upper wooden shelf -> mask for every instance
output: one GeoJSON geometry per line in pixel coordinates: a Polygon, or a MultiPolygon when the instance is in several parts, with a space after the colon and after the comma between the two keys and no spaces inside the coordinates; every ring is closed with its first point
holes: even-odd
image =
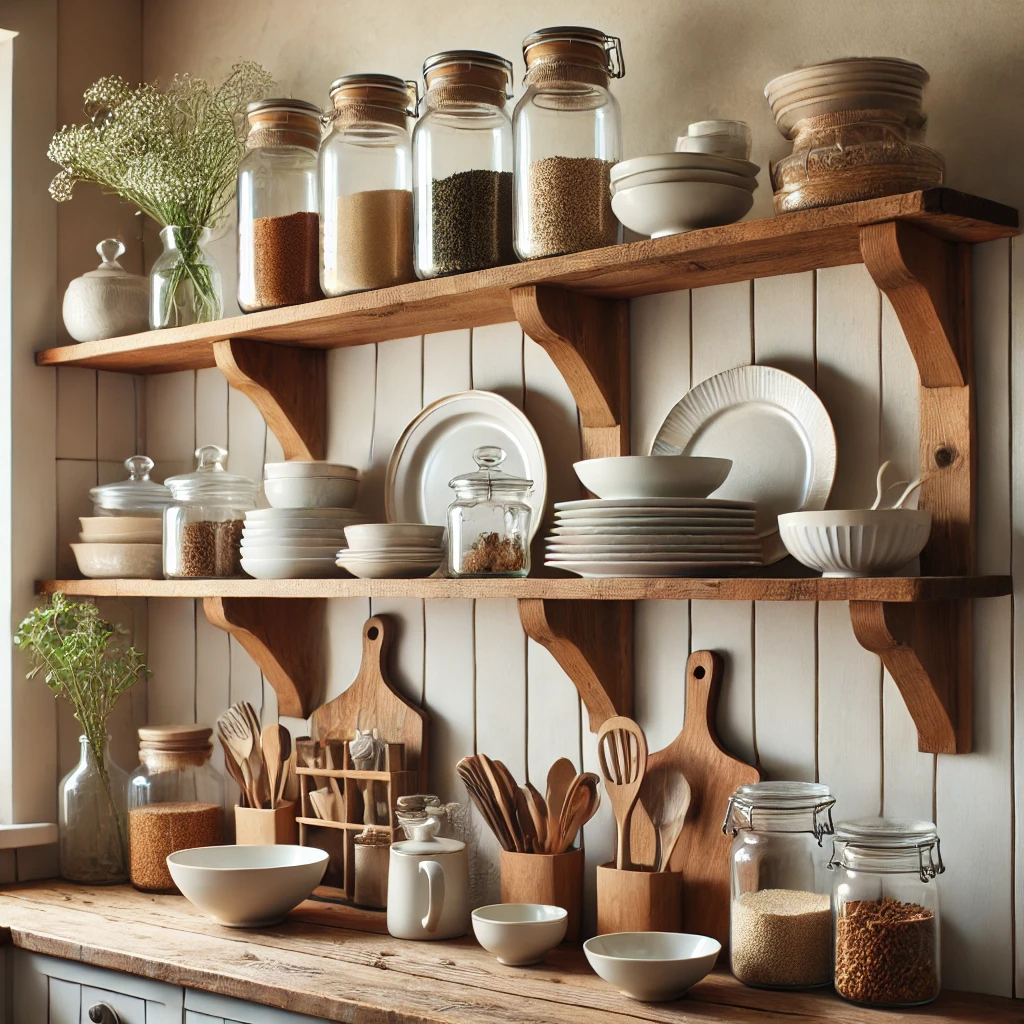
{"type": "Polygon", "coordinates": [[[373,291],[201,324],[43,350],[36,355],[38,365],[68,365],[135,373],[154,373],[214,367],[214,342],[242,338],[325,349],[515,320],[512,289],[533,285],[549,285],[591,296],[624,298],[863,262],[860,230],[869,225],[901,220],[943,240],[976,243],[1018,234],[1018,211],[998,203],[941,188],[734,224],[373,291]]]}

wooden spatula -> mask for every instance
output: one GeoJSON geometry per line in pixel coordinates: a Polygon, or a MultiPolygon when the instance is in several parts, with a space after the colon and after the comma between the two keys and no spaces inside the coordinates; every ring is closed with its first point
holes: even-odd
{"type": "Polygon", "coordinates": [[[658,848],[655,861],[655,870],[666,871],[681,833],[691,798],[690,787],[682,773],[671,765],[648,767],[640,793],[640,801],[647,812],[658,835],[658,848]]]}
{"type": "Polygon", "coordinates": [[[290,734],[278,722],[264,727],[261,736],[263,761],[267,772],[269,795],[269,806],[272,810],[279,803],[279,793],[283,771],[283,764],[289,754],[283,751],[286,744],[290,749],[290,734]]]}
{"type": "Polygon", "coordinates": [[[645,734],[633,720],[620,716],[606,719],[599,732],[597,740],[598,752],[606,789],[617,825],[616,867],[621,870],[631,868],[629,849],[630,817],[637,801],[646,770],[648,752],[645,734]]]}
{"type": "Polygon", "coordinates": [[[549,834],[557,837],[560,819],[565,802],[566,795],[576,776],[576,769],[572,762],[565,758],[561,758],[554,763],[549,770],[547,778],[545,800],[549,818],[549,834]]]}

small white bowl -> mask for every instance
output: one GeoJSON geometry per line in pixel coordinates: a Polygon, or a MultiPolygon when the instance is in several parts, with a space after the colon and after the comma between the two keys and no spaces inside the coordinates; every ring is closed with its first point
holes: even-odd
{"type": "Polygon", "coordinates": [[[757,178],[752,176],[742,176],[729,172],[710,170],[655,170],[637,172],[618,179],[611,187],[612,193],[641,185],[665,182],[704,182],[729,185],[752,192],[758,188],[757,178]]]}
{"type": "Polygon", "coordinates": [[[419,546],[442,547],[444,535],[444,527],[418,524],[393,523],[389,524],[363,524],[346,527],[345,534],[350,548],[354,551],[392,547],[419,546]]]}
{"type": "Polygon", "coordinates": [[[928,510],[896,509],[802,512],[785,513],[778,517],[780,537],[787,550],[803,565],[821,572],[824,577],[850,578],[878,575],[890,575],[898,571],[919,554],[929,539],[932,513],[928,510]]]}
{"type": "Polygon", "coordinates": [[[472,912],[472,924],[474,933],[481,946],[495,955],[499,962],[508,966],[523,966],[541,962],[546,954],[563,940],[567,929],[567,911],[560,907],[550,905],[509,903],[486,906],[472,912]]]}
{"type": "Polygon", "coordinates": [[[105,578],[158,579],[163,578],[162,544],[134,543],[71,543],[71,547],[82,575],[88,578],[101,579],[105,578]]]}
{"type": "Polygon", "coordinates": [[[359,473],[356,467],[313,460],[291,460],[286,462],[276,463],[267,463],[264,467],[265,479],[323,477],[330,477],[346,479],[358,479],[359,473]]]}
{"type": "Polygon", "coordinates": [[[616,987],[622,994],[640,1001],[660,1002],[678,999],[711,971],[721,950],[721,943],[707,936],[670,932],[621,932],[596,936],[586,941],[583,948],[590,965],[601,978],[616,987]]]}
{"type": "Polygon", "coordinates": [[[240,846],[224,845],[183,850],[167,856],[168,869],[175,884],[184,896],[198,908],[223,924],[232,927],[259,927],[278,923],[291,910],[309,896],[322,879],[329,859],[327,852],[316,848],[290,845],[240,846]]]}
{"type": "Polygon", "coordinates": [[[610,180],[613,184],[626,176],[640,172],[690,169],[723,171],[747,177],[755,177],[759,172],[761,167],[749,161],[705,154],[671,152],[632,158],[617,163],[610,170],[610,180]]]}
{"type": "Polygon", "coordinates": [[[607,457],[580,461],[574,464],[574,469],[583,486],[602,499],[706,497],[724,484],[732,466],[732,461],[727,459],[679,455],[607,457]]]}
{"type": "Polygon", "coordinates": [[[639,234],[657,238],[703,228],[733,223],[741,219],[753,206],[752,192],[734,186],[708,182],[658,182],[616,191],[611,198],[613,212],[621,223],[639,234]]]}
{"type": "Polygon", "coordinates": [[[268,479],[264,482],[265,495],[272,507],[279,509],[307,509],[318,508],[347,509],[352,507],[358,490],[358,480],[334,477],[294,477],[292,478],[268,479]]]}
{"type": "Polygon", "coordinates": [[[305,579],[337,576],[336,556],[327,558],[257,557],[246,555],[241,558],[241,566],[244,572],[256,579],[305,579]]]}
{"type": "Polygon", "coordinates": [[[81,531],[80,540],[87,543],[161,543],[163,534],[161,517],[130,517],[98,516],[96,517],[80,517],[81,531]]]}

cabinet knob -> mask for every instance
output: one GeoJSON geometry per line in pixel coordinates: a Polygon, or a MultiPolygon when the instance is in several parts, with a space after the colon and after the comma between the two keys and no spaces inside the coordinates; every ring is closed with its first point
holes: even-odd
{"type": "Polygon", "coordinates": [[[91,1006],[88,1010],[88,1019],[95,1024],[121,1024],[121,1020],[118,1014],[112,1007],[105,1003],[98,1003],[91,1006]]]}

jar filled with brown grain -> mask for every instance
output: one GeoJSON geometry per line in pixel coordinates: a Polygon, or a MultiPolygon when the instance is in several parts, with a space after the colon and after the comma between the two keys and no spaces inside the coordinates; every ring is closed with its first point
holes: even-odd
{"type": "Polygon", "coordinates": [[[524,82],[527,88],[514,109],[513,124],[516,157],[515,176],[515,248],[520,259],[531,259],[608,246],[621,241],[621,228],[611,209],[610,168],[622,158],[620,106],[609,88],[610,79],[623,77],[624,67],[620,40],[597,30],[583,27],[553,27],[534,32],[523,41],[523,53],[527,68],[524,82]]]}
{"type": "Polygon", "coordinates": [[[930,822],[896,819],[868,818],[838,823],[829,865],[835,872],[832,894],[834,921],[834,969],[836,993],[853,1002],[867,1005],[892,1007],[918,1005],[932,1001],[940,992],[940,920],[937,876],[944,871],[935,825],[930,822]]]}
{"type": "Polygon", "coordinates": [[[166,863],[167,855],[180,850],[221,844],[223,840],[225,786],[223,778],[210,763],[212,749],[210,728],[196,725],[140,727],[140,763],[128,780],[129,869],[131,882],[138,889],[149,892],[177,892],[166,863]]]}
{"type": "Polygon", "coordinates": [[[275,98],[251,103],[247,109],[249,128],[245,144],[247,150],[239,165],[237,186],[238,222],[238,306],[245,312],[287,306],[322,298],[319,283],[319,247],[320,225],[317,190],[317,153],[320,141],[320,107],[303,100],[275,98]]]}
{"type": "Polygon", "coordinates": [[[434,54],[424,62],[423,73],[426,89],[413,137],[415,225],[415,271],[419,278],[432,278],[508,264],[516,261],[512,240],[513,145],[511,121],[506,109],[512,83],[512,62],[494,54],[469,49],[434,54]]]}
{"type": "Polygon", "coordinates": [[[319,150],[319,175],[323,228],[321,236],[321,288],[325,295],[332,296],[407,283],[416,279],[413,264],[413,213],[411,143],[406,119],[416,116],[418,84],[382,74],[351,74],[338,79],[331,85],[331,127],[319,150]]]}
{"type": "Polygon", "coordinates": [[[165,482],[171,493],[173,500],[164,513],[163,553],[164,575],[168,578],[218,578],[242,575],[240,549],[245,513],[255,508],[258,486],[252,479],[226,472],[227,451],[215,445],[205,445],[196,450],[197,469],[191,473],[168,478],[165,482]]]}
{"type": "Polygon", "coordinates": [[[828,985],[832,979],[832,921],[826,856],[822,848],[823,837],[833,833],[831,809],[835,802],[826,784],[781,780],[743,785],[730,798],[722,831],[734,838],[731,855],[730,962],[734,975],[748,986],[778,989],[796,989],[828,985]]]}

